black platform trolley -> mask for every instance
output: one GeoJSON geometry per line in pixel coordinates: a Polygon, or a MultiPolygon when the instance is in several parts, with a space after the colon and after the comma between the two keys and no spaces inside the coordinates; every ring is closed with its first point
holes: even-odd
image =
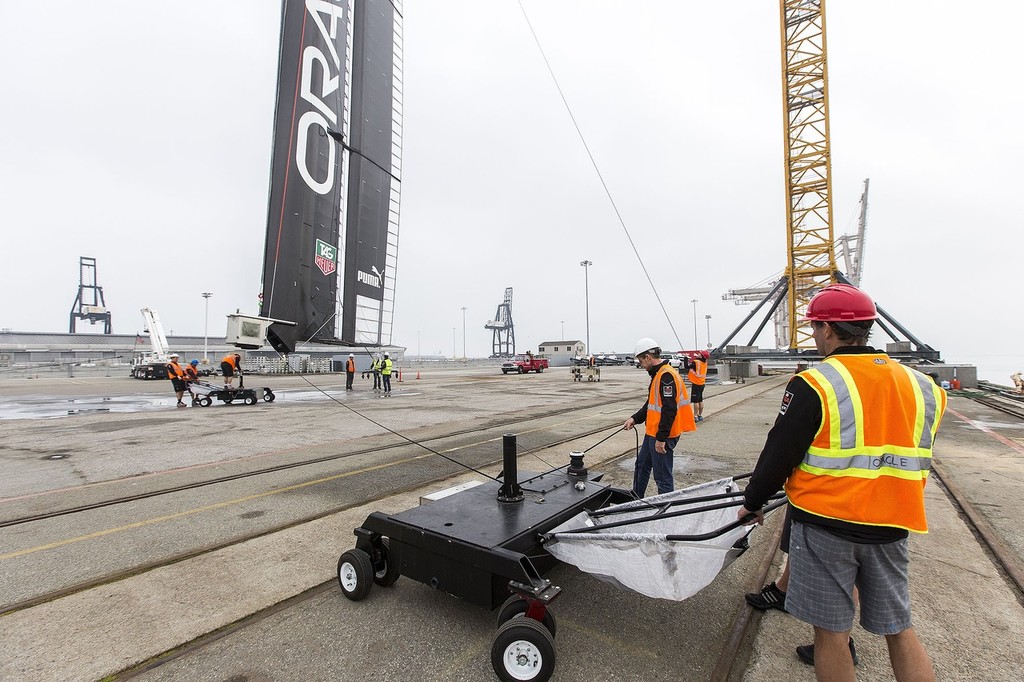
{"type": "Polygon", "coordinates": [[[573,453],[571,465],[545,474],[517,474],[515,435],[503,436],[504,482],[488,482],[395,515],[373,512],[355,531],[356,547],[341,554],[336,572],[343,594],[354,602],[364,599],[375,585],[390,586],[402,575],[491,610],[498,609],[498,628],[491,645],[491,663],[499,679],[509,681],[547,681],[555,667],[555,618],[549,607],[562,590],[541,576],[559,562],[544,550],[540,536],[585,510],[593,510],[630,499],[628,492],[600,483],[602,475],[590,476],[584,466],[582,453],[573,453]]]}

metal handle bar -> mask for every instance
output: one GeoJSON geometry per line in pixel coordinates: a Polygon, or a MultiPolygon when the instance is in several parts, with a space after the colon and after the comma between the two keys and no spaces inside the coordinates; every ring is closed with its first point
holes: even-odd
{"type": "MultiPolygon", "coordinates": [[[[660,512],[636,519],[632,519],[561,531],[557,534],[576,534],[627,526],[646,522],[652,520],[678,517],[708,511],[742,506],[742,502],[729,502],[692,509],[664,513],[660,512]]],[[[734,528],[756,516],[751,514],[712,533],[706,537],[714,537],[734,528]]],[[[778,501],[763,510],[770,511],[786,503],[785,493],[777,493],[769,499],[778,501]]],[[[666,536],[670,539],[686,539],[699,538],[704,536],[666,536]]],[[[541,534],[542,540],[550,539],[555,534],[549,533],[541,534]]]]}

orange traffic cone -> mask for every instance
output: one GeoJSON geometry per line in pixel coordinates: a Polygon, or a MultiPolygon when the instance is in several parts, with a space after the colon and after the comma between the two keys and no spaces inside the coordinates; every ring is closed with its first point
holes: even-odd
{"type": "Polygon", "coordinates": [[[401,383],[402,381],[402,372],[400,369],[398,372],[398,382],[401,383]]]}
{"type": "Polygon", "coordinates": [[[421,372],[417,371],[416,378],[416,380],[420,380],[420,373],[421,372]]]}

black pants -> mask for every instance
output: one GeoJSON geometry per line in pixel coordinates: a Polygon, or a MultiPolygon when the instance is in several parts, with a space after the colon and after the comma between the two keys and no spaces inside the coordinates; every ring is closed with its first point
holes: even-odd
{"type": "Polygon", "coordinates": [[[382,375],[383,379],[383,388],[385,393],[391,393],[391,375],[389,374],[382,375]]]}
{"type": "Polygon", "coordinates": [[[353,386],[354,376],[354,372],[346,371],[346,390],[352,390],[353,386]]]}

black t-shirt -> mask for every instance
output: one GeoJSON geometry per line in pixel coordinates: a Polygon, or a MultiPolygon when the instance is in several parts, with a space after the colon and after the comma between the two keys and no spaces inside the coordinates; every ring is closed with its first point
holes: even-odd
{"type": "MultiPolygon", "coordinates": [[[[799,466],[820,427],[823,414],[819,395],[801,378],[794,376],[787,385],[776,421],[769,433],[744,496],[744,506],[751,511],[761,509],[772,495],[781,489],[791,473],[799,466]]],[[[908,536],[908,531],[898,528],[860,524],[820,516],[792,507],[793,520],[822,527],[853,542],[876,544],[891,542],[908,536]]],[[[875,354],[880,352],[868,346],[843,346],[832,354],[875,354]]]]}

